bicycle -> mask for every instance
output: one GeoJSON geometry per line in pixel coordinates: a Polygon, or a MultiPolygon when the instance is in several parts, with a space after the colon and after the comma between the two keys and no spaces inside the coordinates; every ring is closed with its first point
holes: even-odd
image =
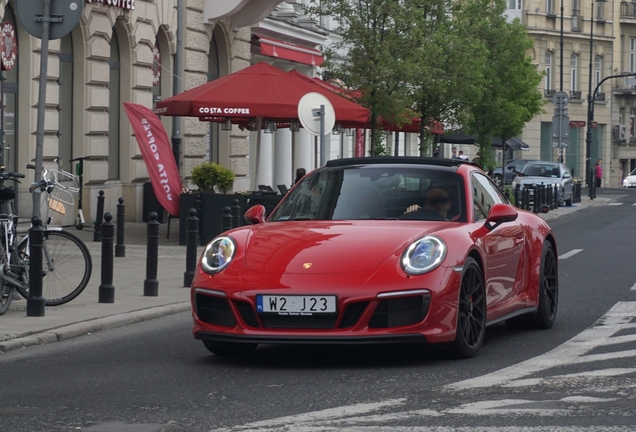
{"type": "MultiPolygon", "coordinates": [[[[42,293],[46,306],[55,306],[64,304],[76,298],[86,288],[92,273],[92,259],[86,245],[76,236],[60,227],[49,226],[51,218],[47,216],[43,223],[43,240],[42,254],[43,282],[42,293]]],[[[0,194],[0,207],[3,212],[0,216],[0,290],[2,294],[0,306],[0,315],[8,309],[15,291],[27,299],[29,295],[29,239],[28,234],[16,242],[16,228],[18,216],[13,214],[13,200],[16,195],[13,191],[13,196],[0,194]]],[[[67,206],[74,203],[73,195],[77,193],[75,176],[64,171],[43,169],[43,179],[30,188],[31,192],[38,189],[46,195],[47,209],[64,214],[67,206]]],[[[6,179],[24,178],[24,174],[1,171],[0,176],[0,187],[6,179]]]]}

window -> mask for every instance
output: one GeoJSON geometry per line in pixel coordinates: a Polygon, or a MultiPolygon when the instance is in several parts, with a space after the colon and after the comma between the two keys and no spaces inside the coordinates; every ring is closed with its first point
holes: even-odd
{"type": "Polygon", "coordinates": [[[109,128],[108,139],[109,143],[108,160],[108,179],[111,180],[119,179],[120,171],[120,110],[121,88],[121,70],[119,42],[116,29],[112,28],[112,36],[110,44],[110,58],[108,62],[110,69],[110,78],[108,87],[109,91],[109,128]]]}
{"type": "Polygon", "coordinates": [[[571,61],[570,84],[570,88],[571,92],[579,91],[578,90],[578,55],[572,53],[571,57],[571,61]]]}
{"type": "Polygon", "coordinates": [[[522,8],[522,0],[508,0],[508,9],[517,10],[521,10],[522,8]]]}
{"type": "Polygon", "coordinates": [[[597,20],[604,20],[604,6],[603,8],[604,2],[595,2],[596,6],[595,16],[597,20]]]}
{"type": "Polygon", "coordinates": [[[597,56],[595,57],[594,68],[594,74],[595,80],[594,82],[595,86],[598,86],[602,78],[601,79],[602,60],[601,56],[597,56]]]}
{"type": "Polygon", "coordinates": [[[475,173],[471,178],[473,201],[473,207],[474,221],[480,221],[486,219],[491,208],[498,203],[509,203],[506,199],[495,185],[484,175],[475,173]]]}
{"type": "Polygon", "coordinates": [[[553,85],[552,80],[552,53],[548,52],[546,52],[545,59],[545,68],[546,74],[545,89],[547,90],[551,90],[553,85]]]}
{"type": "Polygon", "coordinates": [[[636,38],[630,38],[629,55],[629,71],[632,72],[636,72],[636,38]]]}
{"type": "Polygon", "coordinates": [[[580,11],[579,0],[573,0],[572,4],[571,25],[571,30],[576,32],[581,31],[580,24],[580,11]]]}
{"type": "Polygon", "coordinates": [[[549,14],[554,14],[554,0],[546,0],[546,13],[549,14]]]}

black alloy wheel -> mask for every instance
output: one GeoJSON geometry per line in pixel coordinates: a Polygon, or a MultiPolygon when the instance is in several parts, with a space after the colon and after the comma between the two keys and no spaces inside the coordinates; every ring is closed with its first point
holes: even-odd
{"type": "Polygon", "coordinates": [[[474,259],[469,257],[464,264],[460,286],[456,335],[456,339],[452,344],[452,350],[456,357],[461,358],[467,358],[474,357],[482,346],[485,333],[486,323],[486,300],[484,279],[480,268],[478,264],[474,259]]]}
{"type": "Polygon", "coordinates": [[[539,302],[537,314],[534,323],[534,327],[540,329],[547,329],[552,327],[556,319],[558,307],[558,272],[557,259],[552,246],[550,242],[546,240],[544,243],[542,254],[540,275],[539,284],[539,302]]]}

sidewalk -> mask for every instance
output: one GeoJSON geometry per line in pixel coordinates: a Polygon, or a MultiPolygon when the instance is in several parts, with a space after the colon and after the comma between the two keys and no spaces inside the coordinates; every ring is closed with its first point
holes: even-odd
{"type": "Polygon", "coordinates": [[[160,225],[158,268],[159,293],[157,297],[143,297],[143,288],[146,277],[147,225],[143,223],[126,223],[125,228],[126,257],[114,257],[114,269],[113,284],[115,288],[115,302],[110,304],[98,303],[98,289],[101,283],[101,243],[93,241],[94,230],[85,228],[79,232],[73,226],[66,229],[81,238],[89,248],[93,262],[93,269],[90,282],[83,292],[75,299],[64,305],[46,308],[44,317],[26,317],[26,299],[14,299],[9,310],[0,317],[0,352],[6,352],[23,347],[62,340],[106,329],[189,310],[189,288],[183,287],[184,273],[186,269],[186,247],[178,245],[178,221],[173,220],[171,224],[170,242],[166,241],[167,224],[160,225]]]}
{"type": "MultiPolygon", "coordinates": [[[[183,286],[186,256],[186,247],[178,245],[178,221],[171,223],[170,242],[166,241],[167,224],[161,224],[160,229],[158,274],[159,292],[158,297],[143,297],[143,289],[146,273],[147,225],[142,223],[126,223],[125,231],[126,258],[114,258],[114,272],[115,302],[111,304],[98,303],[98,289],[101,282],[101,243],[93,242],[94,231],[86,228],[80,231],[70,226],[68,230],[80,237],[88,246],[93,260],[93,272],[89,284],[79,297],[64,305],[46,308],[44,317],[26,317],[26,299],[14,300],[9,311],[0,317],[0,353],[34,345],[58,341],[167,315],[190,310],[189,288],[183,286]]],[[[599,197],[593,201],[584,196],[581,202],[569,207],[562,207],[539,216],[548,221],[590,206],[605,205],[611,199],[599,197]]]]}

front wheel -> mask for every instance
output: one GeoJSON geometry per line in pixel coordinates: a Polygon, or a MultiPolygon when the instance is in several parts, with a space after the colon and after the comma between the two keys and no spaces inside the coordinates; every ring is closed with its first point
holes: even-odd
{"type": "Polygon", "coordinates": [[[460,358],[467,358],[474,357],[481,347],[485,335],[486,319],[486,300],[484,279],[480,268],[477,262],[472,258],[467,258],[463,269],[460,287],[456,336],[452,346],[453,353],[460,358]]]}
{"type": "MultiPolygon", "coordinates": [[[[66,230],[48,230],[43,232],[44,238],[42,253],[42,272],[43,276],[42,291],[46,306],[54,306],[64,304],[76,298],[86,287],[90,279],[92,271],[92,260],[86,245],[77,237],[66,230]]],[[[28,280],[30,256],[28,236],[20,241],[16,250],[19,263],[22,267],[28,280]]],[[[25,283],[26,289],[17,287],[21,295],[28,298],[28,283],[25,283]]]]}
{"type": "Polygon", "coordinates": [[[2,315],[9,309],[11,302],[13,298],[13,290],[11,286],[3,282],[0,286],[0,315],[2,315]]]}

